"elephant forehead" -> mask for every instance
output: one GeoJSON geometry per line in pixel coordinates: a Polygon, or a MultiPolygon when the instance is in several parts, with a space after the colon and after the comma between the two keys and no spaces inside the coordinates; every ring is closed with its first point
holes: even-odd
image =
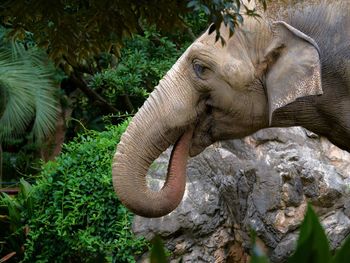
{"type": "Polygon", "coordinates": [[[209,43],[201,41],[195,41],[190,47],[190,52],[192,55],[197,53],[200,54],[209,56],[212,54],[216,54],[219,50],[215,47],[214,43],[209,43]]]}
{"type": "Polygon", "coordinates": [[[221,66],[226,65],[227,70],[235,70],[241,66],[243,60],[247,58],[246,53],[242,48],[233,48],[227,45],[222,46],[220,42],[219,46],[214,45],[201,42],[195,42],[191,47],[188,58],[191,62],[195,58],[199,58],[204,60],[210,61],[217,65],[221,66]]]}
{"type": "MultiPolygon", "coordinates": [[[[191,46],[191,50],[193,53],[198,52],[204,52],[213,54],[217,57],[222,56],[229,56],[229,59],[236,58],[234,59],[245,60],[250,59],[249,53],[255,52],[255,47],[256,43],[252,39],[252,37],[247,38],[248,33],[246,32],[243,33],[237,30],[237,31],[232,37],[225,39],[225,44],[223,45],[220,40],[215,42],[215,38],[210,37],[206,36],[199,39],[191,46]]],[[[215,35],[213,32],[210,36],[215,35]]]]}

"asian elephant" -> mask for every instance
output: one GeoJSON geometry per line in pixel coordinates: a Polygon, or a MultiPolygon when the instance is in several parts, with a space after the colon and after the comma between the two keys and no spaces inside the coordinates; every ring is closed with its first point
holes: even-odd
{"type": "Polygon", "coordinates": [[[177,207],[184,194],[186,179],[186,166],[188,155],[194,156],[203,151],[206,147],[219,140],[241,138],[266,127],[276,127],[301,126],[327,138],[341,148],[350,151],[350,8],[349,0],[341,4],[323,4],[292,11],[285,21],[271,21],[266,18],[257,19],[245,17],[244,24],[235,30],[234,36],[229,37],[229,29],[222,24],[220,31],[226,42],[225,46],[215,40],[215,34],[204,33],[183,54],[163,78],[134,117],[122,137],[113,160],[113,182],[116,193],[124,205],[136,214],[146,217],[160,217],[169,213],[177,207]],[[151,191],[147,186],[145,176],[150,165],[171,144],[175,144],[170,159],[167,178],[163,188],[158,192],[151,191]]]}

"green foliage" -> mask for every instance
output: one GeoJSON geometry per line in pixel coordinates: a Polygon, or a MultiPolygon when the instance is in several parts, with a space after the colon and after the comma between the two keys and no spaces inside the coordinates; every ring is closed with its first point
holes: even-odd
{"type": "Polygon", "coordinates": [[[132,215],[119,202],[112,187],[111,172],[111,160],[115,150],[115,146],[127,125],[126,121],[123,125],[109,127],[107,131],[100,133],[93,131],[87,131],[64,146],[64,151],[54,162],[50,162],[44,165],[43,170],[33,188],[32,194],[33,198],[33,215],[30,219],[29,224],[30,229],[25,247],[25,255],[24,262],[105,262],[113,260],[117,262],[134,262],[134,256],[140,254],[148,247],[143,239],[135,238],[131,232],[131,221],[132,215]]]}
{"type": "Polygon", "coordinates": [[[331,255],[330,250],[329,244],[325,233],[315,213],[309,205],[303,222],[300,227],[300,233],[298,241],[296,250],[292,256],[288,259],[288,263],[296,262],[301,263],[305,262],[306,263],[313,262],[322,263],[326,263],[330,262],[331,255]]]}
{"type": "MultiPolygon", "coordinates": [[[[31,32],[36,43],[48,51],[49,56],[54,60],[57,65],[63,65],[67,73],[82,66],[88,66],[102,53],[112,53],[118,56],[123,43],[123,38],[142,31],[141,21],[149,25],[155,25],[163,32],[176,30],[185,28],[184,17],[193,11],[201,11],[207,16],[208,25],[213,21],[218,40],[220,36],[218,29],[222,21],[233,30],[244,19],[240,14],[241,6],[244,6],[246,15],[257,16],[256,10],[251,10],[244,5],[241,0],[178,0],[174,1],[162,0],[141,1],[137,0],[121,0],[117,1],[97,0],[58,1],[34,0],[13,0],[7,1],[0,6],[3,23],[8,27],[12,27],[11,36],[22,39],[26,36],[27,31],[31,32]]],[[[265,10],[267,0],[258,0],[265,10]]]]}
{"type": "Polygon", "coordinates": [[[350,257],[350,237],[348,237],[345,241],[340,249],[336,250],[335,254],[332,258],[331,263],[339,263],[348,262],[350,257]]]}
{"type": "Polygon", "coordinates": [[[19,186],[20,190],[17,197],[11,197],[4,193],[1,194],[0,199],[0,206],[5,213],[0,218],[1,223],[0,225],[4,231],[1,233],[0,238],[4,245],[0,248],[0,257],[13,252],[16,252],[14,259],[19,260],[23,255],[23,246],[26,238],[28,218],[32,217],[33,211],[33,206],[32,189],[31,185],[27,182],[21,178],[19,186]]]}
{"type": "Polygon", "coordinates": [[[42,164],[42,160],[39,159],[38,153],[45,144],[38,142],[30,142],[30,136],[26,136],[21,138],[9,140],[3,148],[3,181],[16,183],[23,177],[29,179],[30,175],[38,173],[41,169],[42,164]]]}
{"type": "Polygon", "coordinates": [[[53,82],[54,69],[45,56],[45,53],[35,48],[26,49],[21,43],[12,42],[6,46],[3,44],[0,50],[0,139],[0,143],[5,142],[24,134],[29,127],[32,135],[36,139],[41,140],[53,131],[58,113],[57,103],[58,103],[55,93],[57,88],[53,82]]]}
{"type": "MultiPolygon", "coordinates": [[[[12,41],[10,42],[4,41],[4,35],[7,31],[0,26],[0,187],[4,178],[3,171],[3,164],[9,154],[5,147],[12,147],[18,139],[28,141],[32,146],[37,142],[41,143],[54,131],[59,110],[58,106],[57,89],[57,85],[54,81],[55,70],[52,63],[49,62],[47,56],[44,52],[29,44],[25,46],[23,43],[12,41]]],[[[25,164],[30,159],[36,159],[32,157],[23,158],[25,164]]],[[[12,163],[7,162],[5,168],[11,167],[12,163]]],[[[12,153],[11,157],[19,157],[12,153]]],[[[12,170],[11,174],[17,173],[12,170]]]]}
{"type": "MultiPolygon", "coordinates": [[[[348,262],[350,257],[350,237],[348,237],[340,248],[332,255],[325,231],[321,225],[317,216],[310,205],[308,205],[307,211],[303,221],[300,227],[300,233],[295,251],[287,260],[288,263],[341,263],[348,262]]],[[[267,257],[263,254],[261,250],[256,250],[257,246],[253,234],[253,245],[251,263],[269,263],[267,257]]]]}
{"type": "MultiPolygon", "coordinates": [[[[155,27],[150,27],[144,31],[144,35],[136,35],[131,39],[125,39],[124,46],[121,50],[121,56],[117,65],[108,68],[92,76],[89,82],[89,87],[104,97],[110,104],[115,106],[119,112],[119,116],[123,116],[135,113],[159,81],[171,67],[187,46],[187,43],[182,43],[180,47],[176,46],[168,37],[161,36],[155,27]]],[[[102,124],[102,120],[95,117],[99,114],[86,98],[82,97],[78,102],[80,107],[74,112],[75,118],[88,120],[86,125],[89,129],[98,127],[98,122],[102,124]]]]}
{"type": "Polygon", "coordinates": [[[117,67],[108,69],[100,73],[95,74],[90,82],[90,86],[94,89],[100,91],[110,102],[114,102],[117,96],[124,95],[146,97],[148,94],[158,82],[161,77],[169,70],[183,50],[178,50],[174,44],[166,37],[161,37],[154,27],[147,31],[144,36],[137,35],[132,39],[126,41],[122,51],[120,60],[117,67]]]}
{"type": "Polygon", "coordinates": [[[11,0],[0,6],[4,24],[13,28],[11,35],[20,38],[24,38],[26,30],[32,32],[35,40],[38,45],[48,50],[50,57],[58,64],[64,64],[68,73],[68,67],[75,67],[79,65],[88,65],[91,59],[103,52],[118,54],[123,41],[123,37],[128,36],[139,31],[140,27],[139,21],[143,20],[150,24],[156,24],[160,29],[171,30],[175,27],[181,27],[182,23],[178,14],[183,14],[189,11],[186,7],[187,0],[177,1],[158,0],[154,1],[125,0],[115,1],[98,0],[58,1],[33,0],[11,0]]]}
{"type": "Polygon", "coordinates": [[[165,248],[162,240],[159,236],[155,236],[152,241],[152,246],[150,254],[150,263],[167,263],[168,261],[168,254],[165,248]]]}
{"type": "MultiPolygon", "coordinates": [[[[220,25],[223,23],[230,28],[230,36],[232,36],[235,31],[236,27],[243,23],[244,19],[242,13],[247,14],[245,15],[256,17],[260,17],[255,8],[251,9],[240,0],[190,0],[187,5],[188,8],[192,8],[196,12],[201,12],[207,15],[208,20],[208,24],[212,23],[209,29],[209,34],[216,32],[216,42],[220,39],[222,44],[225,45],[225,40],[220,34],[220,25]],[[242,6],[245,10],[245,12],[241,12],[242,6]]],[[[255,2],[262,4],[264,11],[267,7],[267,0],[259,0],[255,2]]]]}
{"type": "MultiPolygon", "coordinates": [[[[203,12],[198,11],[196,12],[192,12],[184,17],[184,20],[187,25],[192,31],[195,37],[196,37],[203,33],[208,28],[208,24],[207,15],[203,12]]],[[[180,32],[178,32],[182,34],[180,36],[176,36],[177,40],[179,37],[181,40],[181,36],[184,36],[184,34],[180,32]]],[[[187,41],[193,42],[194,39],[188,39],[187,41]]]]}

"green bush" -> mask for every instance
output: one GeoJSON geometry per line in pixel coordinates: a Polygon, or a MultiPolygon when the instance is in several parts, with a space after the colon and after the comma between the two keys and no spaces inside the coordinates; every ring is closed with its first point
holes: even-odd
{"type": "Polygon", "coordinates": [[[2,155],[3,161],[2,173],[3,177],[2,178],[3,182],[13,182],[14,186],[24,176],[30,179],[30,175],[38,173],[41,169],[42,164],[42,160],[39,159],[39,151],[43,148],[45,144],[38,142],[34,142],[29,139],[29,135],[21,138],[15,139],[11,139],[6,145],[2,145],[3,149],[2,155]]]}
{"type": "Polygon", "coordinates": [[[111,172],[111,161],[116,145],[127,125],[127,121],[118,126],[109,127],[106,132],[87,131],[73,140],[64,147],[64,151],[54,162],[50,162],[44,165],[43,170],[32,190],[33,208],[33,214],[29,222],[29,232],[25,246],[25,262],[134,262],[134,256],[142,253],[147,247],[147,243],[142,239],[134,237],[130,230],[132,215],[119,202],[112,187],[111,172]]]}
{"type": "MultiPolygon", "coordinates": [[[[116,118],[112,119],[115,124],[125,119],[124,116],[128,116],[135,113],[140,106],[144,103],[149,94],[182,53],[189,43],[182,43],[178,46],[166,36],[162,36],[154,27],[149,26],[143,35],[134,35],[132,38],[124,40],[124,45],[121,51],[120,57],[116,61],[112,59],[112,63],[102,63],[107,67],[101,67],[101,71],[87,77],[87,81],[90,88],[103,97],[109,104],[114,106],[119,111],[114,114],[116,118]]],[[[76,102],[73,117],[83,122],[88,129],[103,130],[105,125],[102,115],[101,109],[95,105],[85,96],[79,96],[76,102]]],[[[100,61],[108,60],[108,55],[100,61]]]]}
{"type": "Polygon", "coordinates": [[[135,35],[132,39],[125,39],[124,46],[121,50],[121,55],[117,66],[113,68],[109,68],[101,72],[94,75],[90,82],[90,86],[95,89],[100,89],[105,97],[113,100],[117,94],[121,94],[138,95],[143,96],[145,92],[154,90],[152,89],[171,67],[182,53],[189,43],[182,43],[181,48],[179,48],[167,37],[160,35],[153,26],[145,31],[143,36],[139,35],[135,35]]]}
{"type": "Polygon", "coordinates": [[[9,257],[16,262],[19,262],[23,257],[23,246],[26,239],[28,218],[31,218],[33,211],[33,202],[31,192],[32,188],[30,184],[21,178],[19,186],[20,191],[16,198],[10,196],[4,193],[0,193],[0,230],[1,228],[0,237],[0,263],[4,258],[9,257]]]}

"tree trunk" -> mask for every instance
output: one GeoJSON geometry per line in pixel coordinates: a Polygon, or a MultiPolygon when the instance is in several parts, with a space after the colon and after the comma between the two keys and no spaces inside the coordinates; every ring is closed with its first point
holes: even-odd
{"type": "MultiPolygon", "coordinates": [[[[61,104],[60,106],[60,110],[57,121],[56,120],[55,131],[47,140],[47,144],[44,147],[40,149],[40,155],[42,159],[46,162],[52,160],[61,153],[63,142],[64,144],[67,128],[66,121],[71,117],[73,110],[73,108],[69,106],[72,105],[75,101],[75,93],[77,92],[73,92],[69,98],[70,101],[67,106],[63,108],[61,104]]],[[[81,91],[77,90],[75,90],[79,92],[81,91]]]]}

